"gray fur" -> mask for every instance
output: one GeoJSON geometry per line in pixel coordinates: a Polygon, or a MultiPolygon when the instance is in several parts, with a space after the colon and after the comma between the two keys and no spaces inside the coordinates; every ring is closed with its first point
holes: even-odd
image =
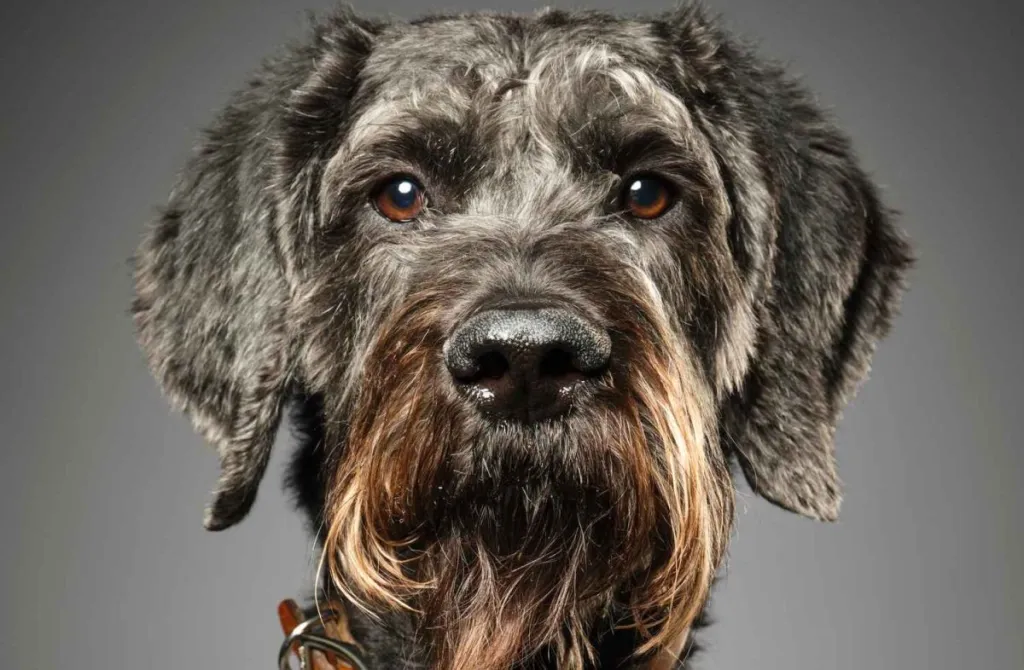
{"type": "MultiPolygon", "coordinates": [[[[356,192],[403,158],[359,149],[386,143],[390,133],[413,130],[424,117],[460,124],[470,117],[490,146],[466,172],[481,175],[460,198],[461,211],[478,227],[527,229],[595,218],[615,176],[607,171],[577,176],[559,136],[584,119],[625,117],[619,132],[660,131],[701,181],[695,189],[723,211],[707,229],[728,235],[729,251],[712,263],[732,281],[714,324],[713,371],[722,399],[723,431],[756,491],[786,507],[818,518],[835,518],[840,496],[831,439],[839,412],[867,370],[874,341],[888,327],[909,253],[868,179],[858,167],[847,142],[798,85],[730,39],[693,7],[650,18],[618,19],[594,13],[542,13],[527,19],[486,16],[437,18],[416,24],[368,22],[343,9],[316,25],[312,39],[268,64],[212,126],[138,257],[138,298],[134,307],[141,342],[160,381],[220,451],[225,470],[207,524],[221,528],[243,517],[252,501],[290,383],[322,374],[295,367],[303,335],[288,330],[289,314],[320,278],[307,276],[311,241],[344,206],[336,194],[356,192]]],[[[366,256],[379,258],[370,281],[403,287],[410,248],[394,245],[366,256]]],[[[613,231],[644,266],[663,262],[665,239],[621,227],[613,231]]],[[[670,302],[685,299],[682,268],[670,268],[659,287],[670,302]]],[[[372,332],[372,308],[351,309],[353,334],[372,332]]],[[[366,287],[338,301],[371,301],[377,288],[366,287]]],[[[357,358],[351,351],[332,364],[357,358]]]]}
{"type": "Polygon", "coordinates": [[[438,325],[446,333],[489,298],[544,296],[585,307],[587,257],[551,252],[563,236],[590,240],[642,276],[681,340],[695,353],[715,397],[721,448],[735,457],[755,491],[783,507],[816,519],[836,519],[841,497],[832,439],[841,411],[867,373],[875,344],[891,324],[910,262],[910,250],[846,139],[801,86],[727,34],[695,6],[648,17],[620,18],[594,12],[543,11],[531,16],[458,15],[411,22],[365,20],[344,8],[317,22],[308,41],[268,62],[211,126],[137,255],[137,296],[133,308],[140,343],[168,396],[218,449],[224,470],[205,522],[210,530],[240,522],[253,503],[283,407],[292,397],[322,394],[340,407],[359,390],[363,358],[395,306],[428,277],[451,277],[449,321],[438,325]],[[633,221],[611,205],[623,179],[637,169],[671,175],[680,195],[674,213],[655,221],[633,221]],[[430,192],[427,212],[413,225],[387,223],[367,203],[374,184],[393,173],[414,174],[430,192]]]}

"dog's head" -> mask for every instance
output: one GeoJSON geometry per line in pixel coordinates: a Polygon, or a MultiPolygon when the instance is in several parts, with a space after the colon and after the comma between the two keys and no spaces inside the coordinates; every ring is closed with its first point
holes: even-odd
{"type": "Polygon", "coordinates": [[[735,44],[693,9],[647,19],[549,11],[531,17],[461,16],[402,23],[368,21],[343,10],[318,24],[311,40],[271,62],[213,125],[138,255],[135,318],[141,342],[164,389],[218,448],[224,470],[205,522],[215,530],[237,523],[251,507],[286,400],[313,395],[322,399],[325,555],[338,588],[369,610],[413,610],[435,661],[456,668],[496,667],[548,647],[577,668],[587,654],[587,627],[615,606],[650,638],[642,651],[674,643],[697,615],[726,544],[732,517],[732,484],[726,462],[735,457],[754,490],[787,509],[820,519],[835,519],[841,498],[832,449],[836,417],[866,372],[875,341],[888,327],[910,256],[845,139],[791,81],[735,44]]]}

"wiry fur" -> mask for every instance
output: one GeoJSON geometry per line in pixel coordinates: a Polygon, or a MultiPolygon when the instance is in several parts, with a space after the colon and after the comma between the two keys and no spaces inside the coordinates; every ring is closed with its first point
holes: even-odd
{"type": "Polygon", "coordinates": [[[238,523],[252,506],[284,405],[292,401],[304,438],[290,481],[323,541],[331,588],[362,609],[352,624],[379,667],[630,667],[666,648],[678,650],[702,609],[732,526],[732,486],[726,463],[735,458],[755,490],[782,507],[819,519],[835,519],[841,495],[832,452],[834,427],[896,310],[910,251],[843,136],[793,80],[724,33],[696,7],[649,17],[621,18],[594,12],[437,16],[409,23],[361,19],[345,8],[316,23],[310,39],[268,62],[211,127],[137,256],[135,323],[157,379],[219,451],[224,471],[205,521],[212,530],[238,523]],[[613,361],[591,398],[560,419],[527,425],[487,420],[466,405],[444,373],[440,351],[453,329],[475,312],[519,301],[560,305],[609,330],[613,361]],[[390,224],[369,206],[369,195],[382,178],[411,173],[428,188],[428,209],[414,224],[390,224]],[[625,216],[614,197],[627,177],[655,172],[672,182],[679,201],[660,219],[642,222],[625,216]]]}
{"type": "MultiPolygon", "coordinates": [[[[577,668],[588,654],[587,628],[626,589],[631,623],[659,631],[651,646],[679,638],[697,614],[714,573],[731,520],[731,491],[718,448],[708,445],[704,434],[713,424],[703,380],[670,332],[663,311],[631,265],[618,265],[598,231],[553,227],[536,236],[529,251],[535,262],[510,261],[515,277],[538,273],[524,295],[535,296],[541,286],[559,286],[550,295],[583,295],[596,315],[641,314],[628,319],[602,318],[619,342],[614,364],[594,403],[562,422],[492,427],[445,386],[437,384],[437,355],[447,331],[462,318],[453,298],[473,293],[487,269],[469,261],[445,264],[445,259],[472,258],[464,228],[457,237],[442,235],[432,245],[426,276],[413,278],[414,292],[377,327],[356,409],[329,408],[326,415],[352,417],[336,434],[328,427],[328,443],[345,441],[348,446],[326,505],[333,516],[324,542],[335,579],[350,599],[371,609],[419,607],[423,629],[446,631],[438,654],[450,668],[503,667],[524,648],[537,651],[552,643],[577,668]],[[553,275],[565,266],[589,267],[574,280],[555,285],[558,277],[540,275],[545,264],[553,275]]],[[[521,245],[490,228],[479,237],[511,259],[520,254],[521,245]]]]}

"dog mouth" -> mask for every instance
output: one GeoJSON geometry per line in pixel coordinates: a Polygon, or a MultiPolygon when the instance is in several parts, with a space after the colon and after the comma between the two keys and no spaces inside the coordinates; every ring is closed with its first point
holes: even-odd
{"type": "Polygon", "coordinates": [[[622,605],[633,619],[654,630],[677,631],[694,616],[688,594],[702,595],[713,554],[704,544],[712,512],[704,513],[702,442],[690,435],[691,398],[680,389],[690,361],[669,340],[658,314],[631,327],[624,316],[638,308],[626,301],[506,303],[463,316],[446,314],[436,292],[423,291],[396,312],[370,350],[362,388],[347,421],[332,424],[347,448],[331,488],[325,549],[334,583],[368,607],[417,609],[415,626],[433,641],[438,658],[468,658],[456,667],[511,667],[487,662],[491,656],[509,659],[580,637],[609,606],[622,605]],[[567,633],[560,622],[572,620],[577,628],[567,633]],[[660,614],[670,608],[680,613],[667,620],[660,614]],[[505,645],[492,654],[489,645],[505,645]]]}

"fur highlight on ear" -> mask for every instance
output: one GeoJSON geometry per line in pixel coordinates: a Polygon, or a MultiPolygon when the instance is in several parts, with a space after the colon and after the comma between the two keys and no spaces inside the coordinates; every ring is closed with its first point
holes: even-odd
{"type": "Polygon", "coordinates": [[[755,306],[756,340],[745,378],[722,405],[722,445],[734,454],[754,491],[784,508],[818,520],[836,520],[841,502],[841,485],[835,466],[834,435],[842,410],[868,372],[876,342],[885,335],[898,308],[912,256],[908,242],[892,222],[893,214],[882,205],[875,185],[860,166],[848,139],[797,82],[732,38],[706,16],[700,4],[691,4],[662,16],[654,25],[674,55],[673,64],[685,86],[682,94],[713,148],[734,211],[729,233],[731,251],[755,306]]]}
{"type": "Polygon", "coordinates": [[[295,368],[294,341],[288,322],[295,264],[295,228],[307,224],[298,209],[313,210],[315,167],[295,147],[314,130],[325,146],[343,122],[344,100],[334,100],[331,118],[311,119],[303,110],[310,78],[351,76],[370,46],[371,25],[344,8],[315,23],[311,39],[266,62],[246,88],[238,92],[203,135],[160,217],[147,233],[134,258],[136,295],[131,306],[137,337],[153,372],[170,400],[189,415],[198,431],[218,449],[222,472],[204,519],[205,528],[218,531],[238,523],[251,509],[268,461],[295,368]],[[279,172],[287,167],[289,178],[282,179],[279,172]]]}

